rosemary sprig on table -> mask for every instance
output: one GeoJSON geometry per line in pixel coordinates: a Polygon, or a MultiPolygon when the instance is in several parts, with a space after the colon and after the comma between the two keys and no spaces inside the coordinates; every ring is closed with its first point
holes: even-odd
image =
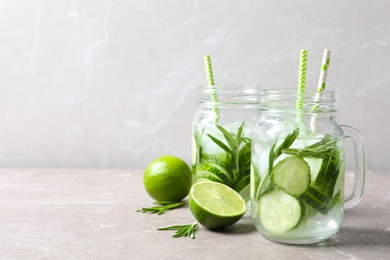
{"type": "Polygon", "coordinates": [[[180,225],[176,225],[160,228],[156,229],[159,230],[177,230],[173,236],[175,238],[188,236],[190,238],[194,239],[195,237],[195,231],[197,228],[197,222],[192,223],[194,224],[180,225]]]}
{"type": "Polygon", "coordinates": [[[156,202],[153,203],[161,206],[157,206],[146,208],[142,208],[141,210],[137,210],[137,212],[147,213],[146,212],[156,213],[159,215],[163,214],[166,210],[169,210],[179,208],[185,205],[185,202],[183,201],[178,202],[176,201],[158,201],[156,202]]]}

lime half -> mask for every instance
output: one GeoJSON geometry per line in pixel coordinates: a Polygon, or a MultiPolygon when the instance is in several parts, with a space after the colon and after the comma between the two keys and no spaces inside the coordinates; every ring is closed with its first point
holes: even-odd
{"type": "Polygon", "coordinates": [[[221,229],[229,226],[237,222],[246,212],[246,203],[238,193],[226,185],[220,183],[209,181],[202,181],[192,185],[189,195],[188,200],[190,211],[198,222],[202,225],[210,229],[221,229]]]}

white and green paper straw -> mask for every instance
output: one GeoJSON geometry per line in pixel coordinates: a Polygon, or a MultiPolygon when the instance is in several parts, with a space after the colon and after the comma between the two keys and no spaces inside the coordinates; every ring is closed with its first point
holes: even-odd
{"type": "Polygon", "coordinates": [[[299,71],[298,90],[297,97],[298,97],[296,106],[297,110],[303,110],[304,93],[306,88],[306,80],[307,60],[307,50],[304,49],[300,51],[300,56],[299,71]]]}
{"type": "MultiPolygon", "coordinates": [[[[318,84],[317,91],[315,98],[315,102],[319,101],[320,95],[325,89],[326,87],[326,83],[328,70],[330,63],[331,50],[329,49],[325,49],[323,55],[322,63],[319,80],[318,84]]],[[[315,110],[317,109],[318,105],[312,107],[312,109],[315,110]]]]}
{"type": "Polygon", "coordinates": [[[208,86],[210,87],[211,91],[211,97],[213,104],[214,102],[213,108],[214,114],[215,112],[216,117],[215,121],[218,122],[219,118],[220,118],[218,106],[217,108],[216,104],[218,101],[214,86],[214,80],[211,61],[210,55],[205,55],[204,58],[206,73],[207,74],[208,86]]]}
{"type": "MultiPolygon", "coordinates": [[[[314,100],[314,102],[318,102],[320,100],[321,94],[326,88],[326,81],[330,63],[331,51],[330,49],[325,49],[323,53],[322,63],[321,68],[319,80],[316,94],[314,100]]],[[[310,120],[311,131],[316,132],[318,127],[317,120],[317,116],[315,113],[310,120]]],[[[317,110],[319,106],[318,104],[315,104],[312,108],[313,111],[317,110]]]]}

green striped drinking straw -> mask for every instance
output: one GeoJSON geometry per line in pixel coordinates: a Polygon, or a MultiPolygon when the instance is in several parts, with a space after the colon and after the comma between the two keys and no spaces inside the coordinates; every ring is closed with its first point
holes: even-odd
{"type": "MultiPolygon", "coordinates": [[[[323,53],[322,63],[321,68],[319,80],[317,90],[317,92],[314,99],[314,102],[318,102],[320,100],[321,94],[325,89],[326,87],[326,83],[328,71],[330,63],[331,50],[329,49],[325,49],[323,53]]],[[[314,114],[311,119],[310,123],[311,127],[311,131],[316,132],[318,127],[317,122],[317,116],[318,115],[314,114]]],[[[318,104],[315,104],[312,108],[313,111],[317,110],[319,106],[318,104]]]]}
{"type": "MultiPolygon", "coordinates": [[[[297,99],[296,108],[298,112],[303,110],[304,94],[306,87],[306,80],[307,60],[307,55],[308,51],[305,49],[301,50],[300,53],[299,74],[298,84],[297,99]]],[[[297,115],[301,121],[302,119],[302,114],[297,115]]],[[[301,125],[303,128],[303,121],[301,125]]]]}
{"type": "Polygon", "coordinates": [[[214,81],[212,67],[210,55],[205,55],[204,58],[205,65],[208,83],[209,88],[210,86],[211,93],[211,97],[213,104],[214,102],[213,109],[213,110],[216,116],[215,121],[216,122],[218,122],[220,117],[219,110],[216,104],[218,101],[217,94],[216,96],[216,91],[214,87],[214,81]]]}

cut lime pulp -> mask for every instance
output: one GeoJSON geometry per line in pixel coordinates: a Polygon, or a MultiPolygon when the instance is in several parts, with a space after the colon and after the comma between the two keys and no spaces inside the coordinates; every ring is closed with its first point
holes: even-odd
{"type": "Polygon", "coordinates": [[[204,226],[211,229],[221,229],[229,226],[237,222],[246,212],[246,203],[238,193],[231,188],[221,183],[209,181],[202,181],[192,185],[189,195],[188,201],[191,212],[197,221],[204,226]]]}

